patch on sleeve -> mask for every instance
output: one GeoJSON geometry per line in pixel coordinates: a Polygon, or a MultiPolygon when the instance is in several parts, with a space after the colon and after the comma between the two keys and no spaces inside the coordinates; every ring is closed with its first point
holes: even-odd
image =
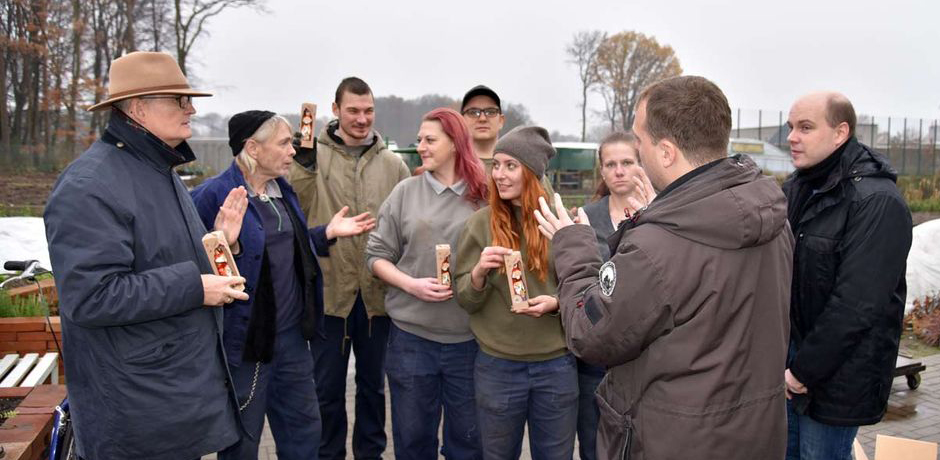
{"type": "Polygon", "coordinates": [[[611,297],[616,285],[617,277],[616,268],[612,261],[608,261],[600,267],[598,278],[599,278],[599,286],[602,294],[607,297],[611,297]]]}
{"type": "Polygon", "coordinates": [[[597,303],[594,297],[589,296],[584,304],[584,311],[588,319],[592,325],[596,325],[604,316],[603,312],[597,303]]]}

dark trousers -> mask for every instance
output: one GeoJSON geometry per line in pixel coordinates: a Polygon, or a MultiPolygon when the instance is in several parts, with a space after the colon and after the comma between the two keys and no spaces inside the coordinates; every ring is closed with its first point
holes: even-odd
{"type": "Polygon", "coordinates": [[[347,416],[346,411],[346,388],[347,372],[350,350],[355,354],[355,374],[356,392],[352,447],[354,459],[379,459],[386,448],[384,379],[385,357],[390,321],[387,316],[376,316],[369,320],[361,296],[357,296],[353,309],[347,319],[333,316],[325,316],[325,339],[317,337],[313,342],[312,350],[317,384],[317,391],[322,419],[326,421],[323,426],[319,455],[321,459],[346,459],[347,416]]]}
{"type": "Polygon", "coordinates": [[[254,439],[243,437],[238,442],[219,453],[219,460],[252,460],[258,458],[259,443],[262,433],[265,416],[267,416],[275,442],[278,459],[295,460],[316,458],[321,430],[321,420],[317,401],[313,370],[313,362],[310,357],[308,343],[302,336],[301,330],[298,326],[276,334],[273,362],[259,365],[256,379],[256,363],[244,362],[236,368],[230,368],[235,390],[241,406],[247,405],[241,412],[243,423],[254,439]],[[254,385],[254,393],[249,400],[254,385]]]}
{"type": "Polygon", "coordinates": [[[577,359],[579,390],[579,396],[577,432],[580,460],[593,460],[597,458],[596,449],[596,438],[598,426],[599,412],[596,399],[596,389],[605,376],[605,368],[592,365],[577,359]]]}
{"type": "Polygon", "coordinates": [[[475,406],[473,375],[478,346],[475,340],[449,344],[428,340],[400,329],[392,323],[386,363],[391,400],[392,422],[395,456],[397,460],[418,460],[438,458],[438,431],[443,409],[443,448],[440,455],[449,460],[482,460],[482,450],[475,406]]]}

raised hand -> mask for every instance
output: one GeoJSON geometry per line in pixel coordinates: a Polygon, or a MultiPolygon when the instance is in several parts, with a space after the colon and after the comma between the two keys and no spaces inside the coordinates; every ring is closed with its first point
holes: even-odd
{"type": "Polygon", "coordinates": [[[376,219],[366,212],[353,217],[345,217],[349,210],[349,206],[345,206],[332,217],[326,229],[326,234],[328,239],[332,239],[338,237],[354,236],[368,231],[374,228],[376,224],[376,219]]]}
{"type": "MultiPolygon", "coordinates": [[[[562,228],[576,224],[565,209],[563,202],[559,194],[554,193],[555,209],[554,214],[543,197],[539,197],[540,210],[534,210],[535,217],[539,224],[539,229],[542,234],[551,240],[556,232],[562,228]]],[[[578,208],[577,224],[590,225],[589,219],[582,208],[578,208]]]]}
{"type": "Polygon", "coordinates": [[[656,197],[657,195],[645,171],[640,169],[639,174],[632,179],[635,185],[635,195],[627,198],[627,211],[629,216],[633,216],[645,209],[656,197]]]}
{"type": "Polygon", "coordinates": [[[247,190],[242,186],[240,186],[231,190],[224,201],[215,219],[214,226],[214,230],[221,230],[225,236],[227,242],[234,252],[238,252],[237,240],[241,229],[244,216],[248,206],[247,190]]]}

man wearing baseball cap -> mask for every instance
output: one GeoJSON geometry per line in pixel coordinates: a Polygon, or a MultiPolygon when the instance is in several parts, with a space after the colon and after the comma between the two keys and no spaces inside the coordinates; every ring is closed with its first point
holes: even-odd
{"type": "MultiPolygon", "coordinates": [[[[463,97],[461,107],[461,112],[470,131],[473,143],[474,151],[483,163],[488,177],[490,176],[496,144],[499,139],[499,134],[505,123],[505,117],[501,108],[501,101],[497,93],[489,87],[481,84],[470,89],[463,97]]],[[[549,175],[545,174],[539,181],[550,197],[554,192],[549,175]]]]}
{"type": "MultiPolygon", "coordinates": [[[[207,232],[184,185],[173,168],[196,158],[186,141],[192,134],[193,98],[211,95],[192,89],[174,59],[163,52],[133,52],[111,62],[108,98],[88,110],[110,109],[111,116],[104,135],[62,172],[52,191],[44,215],[47,239],[60,300],[64,362],[78,456],[87,459],[133,458],[138,459],[197,458],[236,443],[242,432],[222,346],[222,306],[236,299],[247,300],[248,294],[234,288],[246,281],[241,277],[214,276],[200,238],[207,232]]],[[[231,191],[214,224],[227,235],[238,231],[248,201],[244,188],[231,191]]]]}
{"type": "Polygon", "coordinates": [[[470,131],[475,152],[484,164],[487,174],[491,171],[495,146],[499,137],[499,133],[505,123],[505,117],[502,112],[500,99],[496,92],[484,85],[477,85],[469,90],[463,97],[461,111],[470,131]]]}

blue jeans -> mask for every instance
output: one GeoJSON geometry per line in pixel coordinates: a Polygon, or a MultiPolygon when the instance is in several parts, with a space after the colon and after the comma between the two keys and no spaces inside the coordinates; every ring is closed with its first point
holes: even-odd
{"type": "Polygon", "coordinates": [[[402,330],[393,323],[391,327],[386,365],[391,401],[392,421],[395,455],[397,460],[438,458],[438,431],[443,407],[443,447],[441,453],[446,459],[482,459],[482,453],[474,396],[473,373],[478,347],[474,340],[451,344],[446,344],[428,340],[402,330]]]}
{"type": "Polygon", "coordinates": [[[577,436],[579,444],[579,454],[581,460],[596,460],[596,442],[599,414],[595,393],[598,386],[603,379],[606,371],[603,367],[595,366],[578,359],[577,361],[578,373],[579,395],[577,430],[577,436]]]}
{"type": "MultiPolygon", "coordinates": [[[[852,444],[858,430],[858,426],[837,426],[825,424],[814,420],[808,415],[802,415],[797,413],[791,400],[787,400],[787,416],[788,434],[786,460],[852,460],[852,444]]],[[[788,368],[799,349],[792,339],[789,345],[787,364],[788,368]]]]}
{"type": "Polygon", "coordinates": [[[811,419],[808,415],[799,415],[794,411],[792,402],[787,400],[788,438],[786,460],[852,460],[851,450],[853,442],[858,430],[858,426],[836,426],[824,424],[811,419]]]}
{"type": "Polygon", "coordinates": [[[316,337],[312,344],[312,349],[321,417],[327,421],[323,426],[319,455],[321,459],[346,459],[347,418],[346,409],[346,386],[348,362],[351,349],[355,354],[355,377],[356,389],[354,422],[352,440],[353,458],[358,459],[380,459],[386,447],[385,420],[384,371],[390,320],[387,316],[368,317],[361,296],[357,296],[353,309],[346,319],[333,316],[325,316],[325,338],[316,337]]]}
{"type": "Polygon", "coordinates": [[[525,425],[528,420],[530,450],[533,460],[551,459],[568,460],[572,458],[577,420],[578,400],[578,382],[575,358],[570,354],[549,360],[533,362],[515,361],[494,357],[482,351],[477,354],[474,375],[477,410],[485,459],[519,459],[525,425]]]}
{"type": "MultiPolygon", "coordinates": [[[[275,339],[275,348],[272,361],[259,366],[253,396],[241,415],[245,427],[254,439],[243,438],[217,455],[220,460],[258,459],[258,450],[265,417],[267,415],[279,459],[316,459],[320,441],[321,421],[317,400],[312,361],[307,341],[302,337],[301,328],[297,326],[286,331],[278,333],[275,339]]],[[[237,368],[230,368],[235,390],[240,406],[249,400],[255,378],[256,363],[243,361],[237,368]]]]}

